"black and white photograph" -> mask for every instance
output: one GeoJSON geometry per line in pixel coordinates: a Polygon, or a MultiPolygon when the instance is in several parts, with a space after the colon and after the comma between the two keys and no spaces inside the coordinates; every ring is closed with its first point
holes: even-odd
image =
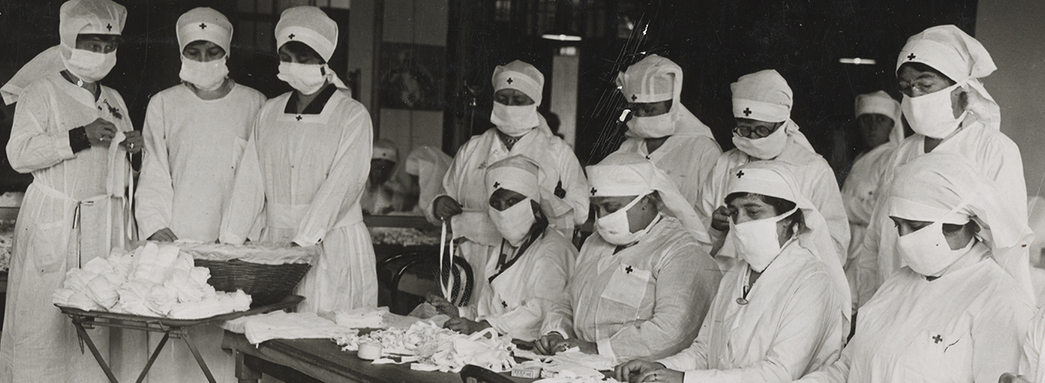
{"type": "Polygon", "coordinates": [[[914,382],[1045,383],[1045,138],[1045,0],[0,0],[0,278],[0,382],[419,383],[909,383],[914,382]]]}

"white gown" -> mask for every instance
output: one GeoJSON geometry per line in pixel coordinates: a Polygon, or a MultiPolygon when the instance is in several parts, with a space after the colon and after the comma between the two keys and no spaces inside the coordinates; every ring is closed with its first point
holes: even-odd
{"type": "MultiPolygon", "coordinates": [[[[218,100],[201,100],[187,85],[179,84],[154,95],[149,102],[143,132],[145,147],[136,199],[135,215],[137,219],[140,238],[147,238],[160,229],[169,228],[180,239],[213,243],[218,237],[222,214],[231,194],[236,170],[245,148],[258,111],[267,99],[262,93],[237,83],[228,94],[218,100]]],[[[182,341],[168,342],[147,376],[150,383],[167,382],[204,381],[205,377],[193,356],[182,341]]],[[[234,359],[221,349],[222,327],[215,325],[194,328],[191,335],[209,368],[219,382],[234,382],[234,359]]],[[[145,356],[158,345],[161,336],[150,332],[147,345],[130,346],[134,341],[127,339],[123,347],[140,350],[140,357],[129,364],[142,366],[146,361],[145,356]]]]}
{"type": "Polygon", "coordinates": [[[749,268],[747,263],[740,259],[724,276],[715,299],[697,337],[690,347],[675,355],[658,361],[670,369],[685,372],[684,382],[788,382],[837,361],[846,338],[847,319],[842,315],[843,297],[834,292],[833,282],[824,270],[818,258],[793,240],[761,275],[749,291],[746,305],[739,305],[737,298],[742,297],[744,284],[749,268]]]}
{"type": "Polygon", "coordinates": [[[323,312],[377,306],[376,261],[368,230],[364,226],[359,202],[369,171],[368,163],[371,157],[373,132],[369,115],[362,105],[351,99],[348,91],[337,89],[324,104],[322,94],[310,106],[316,114],[285,113],[286,104],[294,101],[292,91],[268,101],[260,111],[237,174],[232,199],[222,223],[220,239],[223,243],[242,244],[259,218],[265,223],[259,239],[263,242],[293,242],[303,246],[321,245],[321,255],[298,286],[297,293],[306,297],[300,309],[311,312],[323,312]]]}
{"type": "MultiPolygon", "coordinates": [[[[125,200],[129,162],[122,148],[91,147],[74,154],[70,146],[68,131],[88,124],[99,118],[109,121],[122,131],[133,130],[125,102],[115,90],[102,86],[98,101],[89,92],[69,82],[57,72],[30,84],[17,103],[7,154],[12,167],[18,172],[32,172],[34,180],[26,192],[16,224],[15,246],[12,253],[0,350],[0,382],[77,382],[108,381],[90,352],[81,353],[76,332],[70,320],[52,304],[52,293],[63,284],[67,270],[79,267],[96,257],[106,257],[112,247],[126,247],[126,225],[131,221],[129,207],[125,200]]],[[[109,330],[102,328],[88,330],[104,357],[109,360],[109,330]]]]}
{"type": "MultiPolygon", "coordinates": [[[[845,256],[850,240],[850,232],[848,220],[836,179],[829,165],[821,156],[798,143],[792,136],[788,136],[788,141],[782,153],[773,160],[789,164],[803,194],[811,201],[824,218],[831,236],[837,247],[841,263],[845,264],[845,256]]],[[[707,226],[713,242],[725,234],[710,227],[712,214],[717,207],[723,206],[730,177],[734,177],[734,171],[742,165],[756,159],[737,149],[733,149],[722,154],[716,162],[709,181],[702,192],[702,202],[696,206],[697,213],[707,226]]]]}
{"type": "Polygon", "coordinates": [[[474,271],[475,282],[486,280],[484,267],[476,265],[485,265],[492,246],[499,245],[501,238],[488,215],[488,195],[484,179],[487,166],[512,155],[523,155],[537,162],[545,178],[540,186],[548,196],[553,195],[560,180],[565,194],[562,198],[552,197],[539,201],[550,225],[567,238],[572,238],[574,226],[584,223],[589,214],[588,182],[572,149],[561,139],[551,133],[542,117],[541,125],[527,133],[509,151],[498,137],[497,128],[492,128],[480,135],[473,137],[460,148],[443,181],[444,193],[461,203],[464,212],[453,218],[454,237],[468,239],[460,243],[460,253],[474,271]]]}
{"type": "MultiPolygon", "coordinates": [[[[491,282],[482,284],[482,288],[477,291],[476,315],[465,315],[470,319],[485,320],[501,334],[506,334],[514,339],[533,341],[539,338],[541,326],[544,318],[554,304],[557,298],[564,294],[569,275],[577,256],[577,251],[569,241],[554,229],[546,229],[543,235],[536,241],[506,269],[491,282]]],[[[491,276],[496,275],[500,246],[494,246],[484,274],[491,276]]],[[[471,314],[467,308],[461,308],[467,314],[471,314]]]]}
{"type": "Polygon", "coordinates": [[[543,324],[541,335],[555,331],[566,336],[597,343],[599,354],[623,362],[638,358],[660,358],[675,354],[692,343],[717,291],[722,276],[717,264],[699,245],[689,232],[675,218],[664,216],[638,243],[614,254],[616,246],[608,243],[595,233],[588,238],[582,248],[567,287],[568,296],[556,303],[543,324]]]}
{"type": "Polygon", "coordinates": [[[865,153],[856,159],[841,189],[842,197],[848,218],[851,232],[851,240],[848,248],[845,269],[853,296],[853,308],[857,307],[856,296],[857,287],[856,281],[858,269],[856,259],[857,250],[861,244],[873,212],[874,208],[877,203],[879,190],[889,166],[891,166],[898,144],[890,141],[882,144],[865,153]]]}
{"type": "MultiPolygon", "coordinates": [[[[1026,218],[1027,196],[1020,150],[1014,142],[1002,133],[985,127],[980,122],[974,122],[938,145],[933,151],[963,154],[980,167],[981,174],[997,183],[998,189],[1007,193],[1004,200],[1011,201],[1026,218]]],[[[892,222],[882,209],[883,199],[876,206],[865,235],[855,256],[856,266],[857,289],[852,291],[860,306],[871,298],[879,286],[902,266],[899,255],[891,250],[879,253],[879,249],[894,249],[897,235],[892,222]]],[[[881,185],[880,197],[890,188],[895,169],[915,158],[924,154],[924,136],[916,134],[905,139],[898,148],[881,185]]],[[[1026,248],[995,250],[995,257],[1016,268],[1009,270],[1011,275],[1015,274],[1018,284],[1029,294],[1033,294],[1033,289],[1027,269],[1029,253],[1026,248]]]]}
{"type": "Polygon", "coordinates": [[[1026,337],[1023,341],[1023,352],[1020,360],[1019,373],[1025,379],[1033,383],[1040,383],[1045,382],[1045,359],[1042,358],[1042,352],[1045,347],[1045,306],[1035,314],[1030,323],[1026,337]]]}
{"type": "Polygon", "coordinates": [[[259,91],[235,83],[229,94],[217,100],[202,100],[185,85],[180,84],[154,95],[149,102],[143,132],[145,148],[138,188],[136,194],[136,215],[140,238],[147,238],[160,229],[170,228],[178,238],[212,243],[218,238],[221,215],[231,194],[236,168],[245,148],[258,111],[266,99],[259,91]]]}
{"type": "Polygon", "coordinates": [[[1035,306],[1012,278],[993,261],[986,245],[977,242],[968,254],[937,279],[930,281],[906,267],[902,268],[883,284],[876,294],[860,311],[855,334],[837,362],[820,371],[803,377],[802,382],[888,383],[893,382],[996,382],[1002,373],[1016,371],[1020,359],[1021,345],[1035,306]]]}
{"type": "Polygon", "coordinates": [[[645,139],[640,137],[630,137],[621,144],[617,152],[635,152],[653,161],[655,165],[671,178],[681,193],[692,206],[699,206],[702,185],[706,184],[716,161],[722,153],[721,149],[713,137],[699,134],[695,127],[679,127],[674,135],[670,137],[656,150],[652,153],[648,152],[645,139]]]}

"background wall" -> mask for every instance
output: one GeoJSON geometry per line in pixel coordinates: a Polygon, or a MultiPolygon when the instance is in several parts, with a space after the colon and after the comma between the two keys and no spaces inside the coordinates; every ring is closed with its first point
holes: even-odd
{"type": "Polygon", "coordinates": [[[1045,35],[1045,24],[1042,19],[1045,15],[1045,0],[992,0],[980,2],[978,9],[976,35],[990,53],[998,68],[996,72],[984,80],[985,86],[1001,107],[1002,115],[1001,130],[1015,141],[1020,148],[1023,159],[1025,177],[1028,187],[1028,195],[1043,195],[1042,183],[1045,178],[1045,124],[1045,35]]]}

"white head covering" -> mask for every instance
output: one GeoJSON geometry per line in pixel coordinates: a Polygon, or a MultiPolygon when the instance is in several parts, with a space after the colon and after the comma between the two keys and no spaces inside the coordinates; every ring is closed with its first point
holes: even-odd
{"type": "MultiPolygon", "coordinates": [[[[419,194],[418,204],[422,211],[429,212],[428,208],[434,198],[443,192],[442,181],[452,162],[452,158],[440,150],[429,146],[420,146],[413,149],[408,156],[403,167],[406,174],[418,176],[419,194]]],[[[429,219],[434,220],[434,216],[429,219]]]]}
{"type": "Polygon", "coordinates": [[[702,243],[710,243],[706,229],[689,202],[681,194],[672,180],[649,160],[635,152],[617,152],[608,156],[598,164],[587,167],[588,180],[592,186],[590,190],[590,197],[612,197],[646,195],[656,190],[662,203],[661,212],[677,219],[702,243]]]}
{"type": "Polygon", "coordinates": [[[230,49],[233,31],[233,26],[225,16],[212,8],[204,7],[198,7],[185,13],[178,18],[176,31],[179,47],[182,52],[189,43],[200,40],[212,42],[223,49],[228,57],[231,52],[230,49]]]}
{"type": "Polygon", "coordinates": [[[398,156],[398,149],[393,141],[386,139],[381,139],[374,142],[372,152],[372,159],[382,159],[391,161],[395,163],[399,163],[398,156]]]}
{"type": "MultiPolygon", "coordinates": [[[[705,125],[684,106],[681,102],[680,96],[682,88],[683,74],[680,66],[668,59],[652,53],[638,62],[628,67],[626,71],[619,73],[616,79],[616,85],[628,102],[637,103],[650,103],[673,100],[671,108],[668,113],[671,114],[676,130],[672,135],[689,136],[704,136],[713,138],[710,128],[705,125]]],[[[629,130],[626,134],[630,136],[636,136],[629,130]]]]}
{"type": "Polygon", "coordinates": [[[516,155],[500,160],[489,166],[485,176],[487,195],[491,195],[497,190],[502,188],[516,192],[539,202],[541,200],[539,184],[539,167],[533,160],[521,155],[516,155]]]}
{"type": "Polygon", "coordinates": [[[1006,194],[999,191],[996,184],[982,175],[964,156],[954,153],[935,151],[916,158],[899,168],[887,195],[886,203],[888,215],[915,221],[941,221],[945,223],[962,225],[974,219],[981,229],[977,236],[993,249],[995,259],[1004,269],[1033,294],[1029,282],[1029,265],[1023,260],[999,258],[1006,254],[1013,254],[997,250],[1028,246],[1034,237],[1019,209],[1000,197],[1006,194]],[[944,216],[951,210],[964,204],[957,212],[944,216]]]}
{"type": "Polygon", "coordinates": [[[497,66],[493,72],[492,83],[495,92],[504,89],[513,89],[521,91],[532,99],[539,106],[542,102],[542,98],[544,82],[544,77],[542,73],[530,64],[517,60],[505,65],[497,66]]]}
{"type": "MultiPolygon", "coordinates": [[[[329,62],[338,43],[338,24],[328,16],[319,8],[311,6],[299,6],[285,9],[276,25],[274,34],[276,39],[277,49],[286,43],[292,41],[300,42],[308,46],[317,52],[323,60],[329,62]]],[[[349,89],[330,67],[325,64],[328,80],[338,88],[349,89]]]]}
{"type": "Polygon", "coordinates": [[[120,35],[125,24],[127,12],[125,7],[109,0],[72,0],[64,2],[60,9],[59,22],[60,45],[52,47],[39,54],[17,72],[0,90],[6,104],[10,105],[16,102],[18,98],[28,85],[40,78],[65,70],[63,58],[67,59],[75,48],[77,35],[82,34],[95,34],[120,35]]]}
{"type": "MultiPolygon", "coordinates": [[[[844,302],[843,313],[847,318],[851,311],[850,289],[841,262],[844,255],[839,255],[839,250],[830,235],[826,221],[810,200],[804,195],[789,166],[779,161],[754,161],[743,165],[734,172],[729,183],[726,196],[735,193],[753,193],[783,199],[795,203],[802,210],[805,228],[797,236],[800,245],[814,254],[820,261],[835,285],[834,291],[842,296],[840,301],[844,302]]],[[[731,241],[726,241],[716,256],[737,257],[736,251],[731,241]]]]}
{"type": "Polygon", "coordinates": [[[904,138],[904,131],[901,119],[902,110],[899,102],[894,99],[886,92],[880,90],[876,92],[858,95],[855,101],[855,116],[858,117],[865,114],[880,114],[891,118],[894,123],[893,128],[889,136],[889,142],[898,145],[904,138]]]}
{"type": "Polygon", "coordinates": [[[742,76],[735,82],[731,84],[733,111],[734,117],[769,122],[784,122],[783,128],[788,136],[811,151],[815,151],[804,135],[799,130],[799,126],[790,119],[790,114],[793,104],[793,93],[786,81],[778,72],[771,68],[742,76]]]}
{"type": "Polygon", "coordinates": [[[970,105],[970,111],[977,112],[977,107],[981,109],[977,114],[986,126],[999,130],[1001,118],[999,105],[986,90],[980,80],[998,69],[989,54],[979,41],[953,25],[942,25],[929,28],[910,37],[898,56],[896,67],[897,75],[902,64],[914,62],[924,64],[935,69],[957,83],[965,83],[979,94],[986,101],[987,105],[970,105]]]}

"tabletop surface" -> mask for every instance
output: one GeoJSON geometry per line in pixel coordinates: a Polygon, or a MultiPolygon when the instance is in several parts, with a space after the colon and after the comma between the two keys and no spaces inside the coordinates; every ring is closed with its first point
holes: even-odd
{"type": "MultiPolygon", "coordinates": [[[[376,365],[358,358],[355,352],[343,351],[334,341],[327,339],[301,339],[295,340],[275,339],[261,343],[256,346],[250,344],[242,334],[226,331],[223,340],[223,348],[230,348],[268,361],[286,366],[326,382],[413,382],[458,383],[462,381],[459,374],[453,373],[415,371],[410,369],[409,364],[396,365],[392,364],[376,365]]],[[[531,382],[535,379],[517,378],[502,374],[515,382],[531,382]]]]}
{"type": "Polygon", "coordinates": [[[279,302],[256,307],[245,311],[228,313],[200,319],[180,319],[146,316],[122,313],[95,311],[87,311],[75,308],[55,305],[66,315],[98,318],[155,324],[171,327],[189,327],[207,323],[223,322],[245,316],[265,313],[295,307],[306,298],[296,295],[289,295],[279,302]]]}

